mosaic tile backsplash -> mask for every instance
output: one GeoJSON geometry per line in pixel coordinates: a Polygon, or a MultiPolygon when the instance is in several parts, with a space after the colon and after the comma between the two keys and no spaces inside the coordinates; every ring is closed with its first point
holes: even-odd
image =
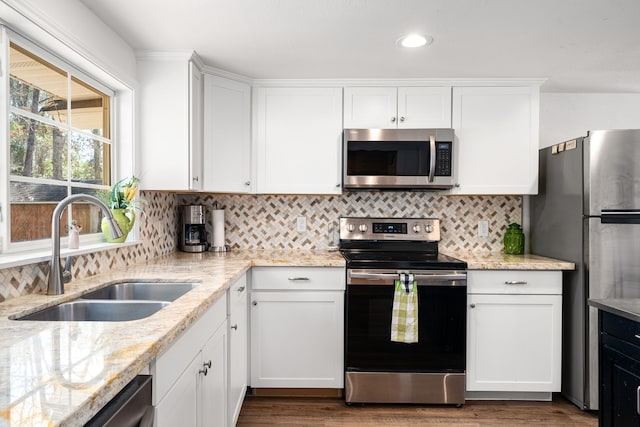
{"type": "MultiPolygon", "coordinates": [[[[75,278],[82,278],[95,275],[102,271],[113,268],[123,268],[134,263],[157,257],[175,251],[177,243],[176,227],[178,211],[177,206],[177,196],[169,193],[142,191],[141,196],[144,212],[137,215],[136,220],[139,224],[139,236],[143,243],[137,245],[117,248],[74,257],[72,265],[72,273],[75,278]]],[[[0,269],[0,301],[11,298],[31,293],[46,292],[46,282],[49,269],[48,262],[43,262],[11,268],[0,269]]]]}
{"type": "MultiPolygon", "coordinates": [[[[204,204],[210,212],[215,202],[225,210],[225,242],[232,248],[325,249],[330,245],[329,227],[337,229],[340,216],[441,218],[441,249],[455,251],[501,252],[503,246],[502,239],[507,226],[513,222],[521,223],[522,196],[446,196],[428,192],[352,192],[334,196],[264,195],[181,195],[178,204],[204,204]],[[478,220],[487,220],[489,224],[489,237],[477,237],[478,220]],[[307,228],[305,232],[296,232],[296,217],[306,216],[307,228]]],[[[207,227],[211,237],[211,215],[207,214],[207,227]]]]}
{"type": "MultiPolygon", "coordinates": [[[[400,217],[433,217],[441,219],[441,250],[453,251],[498,252],[502,251],[502,238],[508,224],[514,222],[521,223],[522,198],[518,196],[447,196],[426,192],[354,192],[333,196],[182,194],[143,191],[140,196],[144,201],[144,214],[137,217],[142,243],[134,246],[113,249],[74,257],[71,271],[76,278],[88,277],[110,268],[119,268],[176,251],[178,239],[179,206],[185,204],[204,204],[207,208],[207,225],[210,241],[212,237],[212,221],[210,212],[216,202],[225,211],[225,242],[233,248],[294,249],[326,249],[331,243],[330,226],[337,230],[339,216],[400,217]],[[477,223],[481,220],[489,221],[489,237],[477,237],[477,223]],[[306,217],[307,227],[305,232],[296,232],[296,217],[306,217]]],[[[0,301],[26,294],[45,292],[49,264],[44,262],[0,270],[0,301]]]]}

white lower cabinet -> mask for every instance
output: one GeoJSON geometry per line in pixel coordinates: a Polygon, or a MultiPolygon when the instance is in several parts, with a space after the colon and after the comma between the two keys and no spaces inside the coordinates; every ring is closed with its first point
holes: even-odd
{"type": "Polygon", "coordinates": [[[237,421],[247,389],[248,381],[248,316],[247,309],[248,301],[247,297],[248,293],[246,274],[242,278],[235,282],[231,287],[228,294],[229,304],[229,377],[228,400],[228,409],[229,425],[234,426],[237,421]]]}
{"type": "Polygon", "coordinates": [[[153,403],[156,409],[155,426],[214,427],[227,425],[227,359],[228,341],[226,299],[221,298],[169,348],[150,365],[150,370],[153,377],[153,403]]]}
{"type": "Polygon", "coordinates": [[[252,287],[250,312],[251,332],[251,386],[255,388],[342,388],[344,383],[343,344],[345,268],[323,267],[261,267],[252,269],[252,287]]]}
{"type": "Polygon", "coordinates": [[[560,391],[561,380],[562,276],[560,271],[468,271],[467,385],[467,392],[511,392],[544,393],[560,391]]]}

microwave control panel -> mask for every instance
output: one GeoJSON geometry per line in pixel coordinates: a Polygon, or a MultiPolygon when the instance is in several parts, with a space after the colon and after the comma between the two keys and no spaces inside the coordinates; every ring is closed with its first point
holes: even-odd
{"type": "Polygon", "coordinates": [[[436,142],[436,159],[435,176],[451,176],[452,172],[452,142],[436,142]]]}

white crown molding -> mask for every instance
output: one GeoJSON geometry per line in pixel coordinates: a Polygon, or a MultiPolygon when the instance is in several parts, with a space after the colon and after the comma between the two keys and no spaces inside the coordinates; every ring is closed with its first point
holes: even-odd
{"type": "Polygon", "coordinates": [[[246,76],[238,74],[214,67],[206,65],[200,68],[204,73],[224,78],[247,84],[252,85],[254,84],[254,80],[246,76]]]}
{"type": "Polygon", "coordinates": [[[459,87],[470,86],[490,87],[495,86],[540,86],[548,79],[544,78],[448,78],[426,78],[422,79],[252,79],[251,84],[255,87],[356,87],[385,87],[392,86],[396,87],[427,86],[455,86],[459,87]]]}
{"type": "Polygon", "coordinates": [[[195,57],[197,57],[197,61],[201,62],[195,51],[191,50],[174,50],[168,51],[146,50],[138,50],[138,49],[134,51],[137,60],[171,61],[181,60],[183,61],[187,61],[191,60],[195,57]]]}

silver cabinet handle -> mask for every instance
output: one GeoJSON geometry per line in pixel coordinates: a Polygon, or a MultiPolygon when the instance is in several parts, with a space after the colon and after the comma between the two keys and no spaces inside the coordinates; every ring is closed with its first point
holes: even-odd
{"type": "Polygon", "coordinates": [[[252,304],[253,306],[257,306],[258,305],[257,301],[253,301],[252,304]]]}
{"type": "Polygon", "coordinates": [[[250,186],[251,184],[251,182],[249,181],[245,181],[244,184],[246,186],[250,186]]]}
{"type": "Polygon", "coordinates": [[[400,122],[404,122],[405,121],[405,117],[403,116],[400,117],[400,122]]]}
{"type": "Polygon", "coordinates": [[[238,325],[236,324],[234,325],[233,325],[229,328],[236,330],[238,329],[238,325]]]}
{"type": "Polygon", "coordinates": [[[474,308],[477,306],[474,304],[470,304],[470,308],[474,308]]]}
{"type": "Polygon", "coordinates": [[[192,180],[198,182],[199,180],[200,179],[196,176],[192,178],[192,180]]]}
{"type": "Polygon", "coordinates": [[[209,362],[204,362],[203,365],[203,369],[201,369],[200,368],[199,373],[204,374],[204,376],[207,376],[208,372],[208,369],[211,368],[212,364],[211,360],[207,361],[209,362]]]}
{"type": "Polygon", "coordinates": [[[527,281],[505,281],[504,283],[507,285],[526,285],[527,283],[527,281]]]}
{"type": "Polygon", "coordinates": [[[434,181],[435,171],[436,160],[435,155],[436,157],[436,152],[435,135],[430,135],[430,166],[429,173],[428,182],[432,182],[434,181]]]}
{"type": "Polygon", "coordinates": [[[391,122],[394,123],[396,122],[396,117],[391,117],[391,122]]]}
{"type": "Polygon", "coordinates": [[[240,293],[244,291],[245,289],[245,287],[243,286],[240,287],[236,290],[240,293]]]}
{"type": "Polygon", "coordinates": [[[637,391],[637,404],[636,411],[637,409],[637,414],[640,415],[640,386],[638,386],[637,391]]]}
{"type": "Polygon", "coordinates": [[[337,183],[336,186],[338,188],[342,185],[339,183],[337,183]]]}
{"type": "Polygon", "coordinates": [[[307,277],[289,277],[288,280],[291,281],[308,281],[311,280],[307,277]]]}

